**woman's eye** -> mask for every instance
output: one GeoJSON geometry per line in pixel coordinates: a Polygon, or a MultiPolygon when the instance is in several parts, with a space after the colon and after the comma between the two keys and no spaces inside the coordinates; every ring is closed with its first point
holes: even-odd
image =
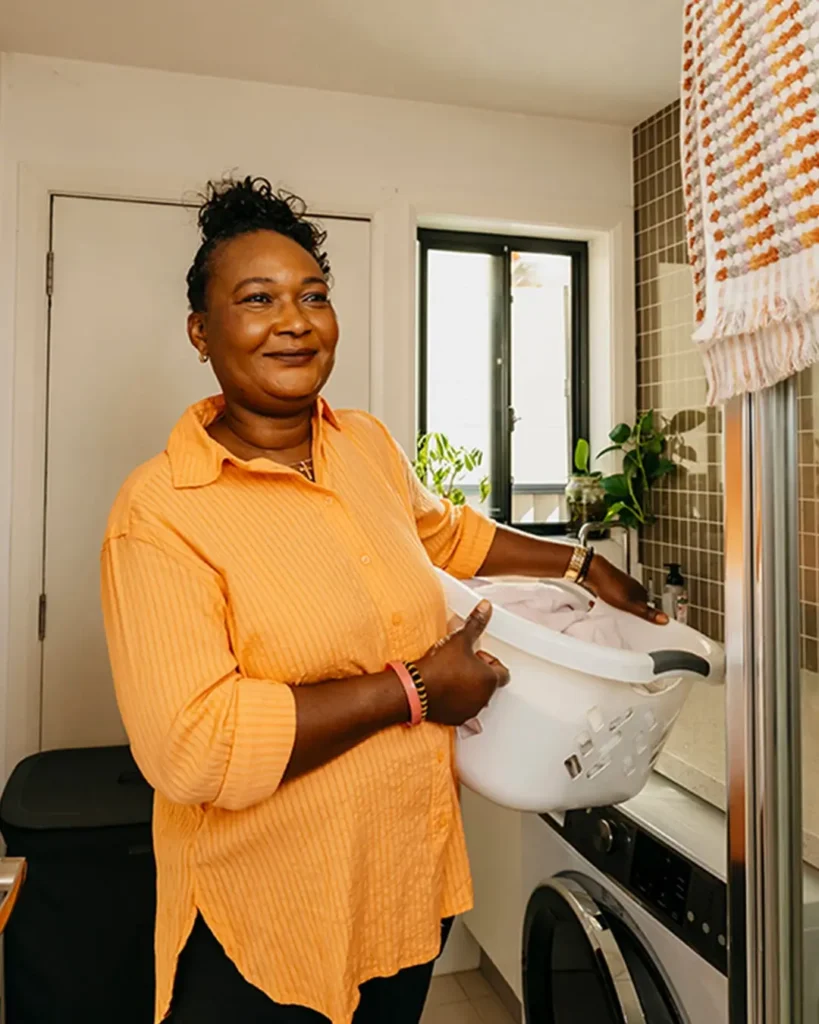
{"type": "Polygon", "coordinates": [[[270,296],[264,293],[255,293],[242,299],[242,303],[266,303],[270,302],[270,296]]]}
{"type": "Polygon", "coordinates": [[[323,293],[310,293],[304,297],[304,301],[310,304],[325,304],[329,302],[329,297],[323,293]]]}

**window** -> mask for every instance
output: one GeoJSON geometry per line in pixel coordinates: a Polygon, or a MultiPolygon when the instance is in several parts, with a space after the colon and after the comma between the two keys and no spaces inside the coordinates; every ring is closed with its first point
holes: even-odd
{"type": "Polygon", "coordinates": [[[484,464],[465,481],[468,500],[477,502],[479,478],[488,474],[491,483],[490,514],[499,521],[541,533],[564,533],[567,519],[564,496],[576,439],[588,436],[588,248],[586,242],[534,239],[425,230],[419,232],[420,266],[420,400],[419,421],[421,430],[445,433],[454,444],[484,451],[484,464]]]}

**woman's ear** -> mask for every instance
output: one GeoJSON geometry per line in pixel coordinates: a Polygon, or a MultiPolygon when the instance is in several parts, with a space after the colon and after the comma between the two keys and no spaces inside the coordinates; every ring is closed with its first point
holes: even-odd
{"type": "Polygon", "coordinates": [[[208,358],[207,335],[205,323],[205,314],[194,312],[189,314],[187,322],[187,329],[189,340],[199,353],[200,361],[205,362],[208,358]]]}

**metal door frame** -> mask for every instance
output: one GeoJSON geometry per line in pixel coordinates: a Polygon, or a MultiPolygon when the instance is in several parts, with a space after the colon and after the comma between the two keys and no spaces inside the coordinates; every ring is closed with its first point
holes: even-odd
{"type": "Polygon", "coordinates": [[[725,406],[724,439],[725,496],[726,666],[728,853],[729,1001],[731,1024],[803,1024],[803,948],[801,740],[801,690],[799,670],[798,473],[797,381],[792,378],[759,393],[733,399],[725,406]]]}

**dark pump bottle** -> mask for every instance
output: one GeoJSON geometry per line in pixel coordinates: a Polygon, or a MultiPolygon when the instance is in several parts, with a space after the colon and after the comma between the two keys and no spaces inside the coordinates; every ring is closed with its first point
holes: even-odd
{"type": "Polygon", "coordinates": [[[684,577],[681,572],[680,563],[667,563],[668,574],[664,586],[662,602],[662,609],[668,615],[670,619],[684,623],[687,621],[687,611],[688,601],[684,577]]]}

